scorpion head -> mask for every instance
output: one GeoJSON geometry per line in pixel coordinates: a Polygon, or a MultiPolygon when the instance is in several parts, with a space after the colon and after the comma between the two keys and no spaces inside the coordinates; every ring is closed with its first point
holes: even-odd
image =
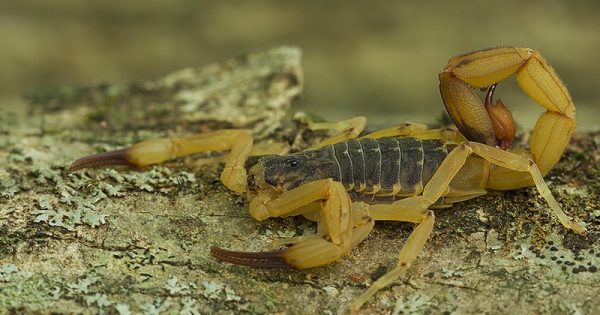
{"type": "Polygon", "coordinates": [[[337,171],[334,161],[330,158],[321,150],[305,151],[300,153],[283,156],[273,155],[265,156],[259,159],[257,163],[251,168],[248,177],[248,189],[251,191],[261,191],[270,190],[279,194],[299,186],[305,183],[321,179],[332,177],[329,170],[333,170],[337,171]]]}

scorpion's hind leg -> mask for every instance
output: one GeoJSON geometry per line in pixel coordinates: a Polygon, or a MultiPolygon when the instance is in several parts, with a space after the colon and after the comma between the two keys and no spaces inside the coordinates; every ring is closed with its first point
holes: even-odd
{"type": "Polygon", "coordinates": [[[445,194],[451,181],[465,163],[467,158],[471,152],[466,145],[462,144],[449,153],[433,176],[425,186],[422,195],[411,197],[397,201],[389,205],[373,205],[368,208],[369,215],[375,220],[388,220],[418,223],[402,248],[399,255],[396,267],[373,283],[370,287],[353,302],[350,311],[355,312],[374,294],[394,281],[408,270],[430,236],[433,228],[434,220],[434,212],[427,209],[445,194]]]}
{"type": "MultiPolygon", "coordinates": [[[[586,231],[583,226],[572,221],[564,212],[556,201],[544,180],[541,172],[536,163],[532,160],[524,156],[509,152],[478,143],[470,142],[468,144],[472,151],[476,154],[487,160],[491,163],[500,168],[504,168],[516,172],[521,172],[532,178],[539,193],[544,198],[563,226],[578,233],[583,233],[586,231]]],[[[496,179],[494,177],[494,172],[490,172],[490,187],[496,179]]]]}
{"type": "Polygon", "coordinates": [[[124,165],[141,167],[159,163],[182,156],[209,151],[231,150],[220,178],[224,185],[235,192],[241,193],[247,191],[247,177],[244,165],[253,145],[251,131],[243,129],[233,129],[231,130],[224,130],[178,138],[177,137],[148,140],[135,144],[130,147],[114,151],[87,156],[77,160],[72,163],[69,170],[74,171],[84,168],[114,165],[124,165]]]}
{"type": "MultiPolygon", "coordinates": [[[[351,310],[356,311],[373,295],[379,290],[390,284],[404,273],[410,266],[422,249],[432,230],[434,221],[434,215],[432,211],[428,210],[439,198],[447,194],[449,185],[460,170],[464,167],[468,167],[467,158],[474,153],[495,164],[515,170],[529,171],[535,179],[538,188],[554,209],[558,209],[568,221],[550,194],[539,172],[533,163],[529,163],[529,160],[516,154],[478,143],[465,142],[451,151],[425,186],[422,195],[411,197],[397,201],[389,205],[373,205],[368,208],[369,216],[375,220],[390,220],[414,222],[419,224],[412,232],[401,250],[396,268],[386,274],[379,279],[366,291],[352,303],[351,310]]],[[[462,198],[470,198],[474,195],[485,193],[476,183],[471,190],[463,192],[462,198]]],[[[569,221],[569,227],[576,229],[582,228],[569,221]]],[[[453,191],[455,201],[462,197],[453,191]]]]}
{"type": "MultiPolygon", "coordinates": [[[[433,228],[434,219],[434,215],[433,211],[418,207],[406,207],[402,205],[389,205],[394,213],[393,218],[387,215],[387,220],[391,220],[409,222],[414,222],[418,224],[408,238],[402,248],[398,257],[398,262],[395,268],[378,279],[351,304],[351,312],[355,312],[371,297],[378,291],[387,286],[404,274],[408,270],[423,248],[430,236],[433,228]]],[[[369,208],[369,212],[375,213],[379,210],[369,208]]]]}

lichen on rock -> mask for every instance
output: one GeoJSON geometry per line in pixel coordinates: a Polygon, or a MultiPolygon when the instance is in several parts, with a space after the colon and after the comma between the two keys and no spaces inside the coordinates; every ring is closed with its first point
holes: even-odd
{"type": "MultiPolygon", "coordinates": [[[[283,47],[195,69],[184,69],[158,79],[117,85],[107,84],[52,88],[30,92],[27,108],[12,103],[0,108],[0,312],[160,314],[165,313],[339,313],[375,279],[395,265],[399,250],[413,226],[409,223],[379,222],[369,237],[346,257],[325,267],[302,271],[260,270],[220,263],[209,256],[209,245],[238,249],[264,249],[272,239],[314,233],[312,222],[296,217],[255,222],[248,214],[246,199],[229,191],[218,181],[222,165],[219,153],[179,159],[141,170],[97,169],[67,173],[68,163],[83,155],[114,149],[142,140],[173,135],[186,135],[225,128],[252,128],[259,142],[271,139],[285,140],[295,149],[303,147],[295,141],[310,141],[318,134],[298,132],[291,121],[291,102],[301,93],[303,82],[299,48],[283,47]]],[[[597,299],[600,258],[600,168],[600,132],[577,133],[558,165],[545,177],[564,210],[587,224],[587,236],[574,235],[558,224],[534,188],[493,193],[437,211],[434,232],[409,274],[376,295],[364,306],[363,313],[562,313],[567,312],[600,313],[597,299]]],[[[411,119],[399,116],[399,121],[411,119]]]]}

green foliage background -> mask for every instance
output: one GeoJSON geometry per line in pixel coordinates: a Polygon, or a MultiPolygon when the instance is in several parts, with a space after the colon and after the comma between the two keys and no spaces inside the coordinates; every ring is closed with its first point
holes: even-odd
{"type": "MultiPolygon", "coordinates": [[[[600,64],[597,59],[600,48],[600,2],[592,1],[402,1],[164,1],[158,0],[136,1],[85,1],[69,0],[57,1],[36,0],[32,1],[4,1],[0,10],[0,99],[14,99],[30,87],[103,81],[118,82],[159,77],[176,69],[224,60],[244,52],[255,52],[283,44],[303,47],[306,84],[305,96],[296,107],[332,120],[359,114],[367,115],[375,124],[391,124],[408,120],[432,122],[441,114],[441,104],[437,89],[437,74],[450,56],[485,47],[503,45],[525,46],[540,50],[556,68],[573,94],[578,110],[578,123],[580,130],[598,127],[600,93],[599,84],[600,64]]],[[[515,83],[501,86],[499,93],[514,112],[519,121],[530,129],[540,110],[519,92],[515,83]]]]}

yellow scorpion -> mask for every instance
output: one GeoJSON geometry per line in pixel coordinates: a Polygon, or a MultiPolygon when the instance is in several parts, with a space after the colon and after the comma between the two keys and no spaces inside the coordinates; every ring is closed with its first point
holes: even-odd
{"type": "Polygon", "coordinates": [[[212,247],[211,254],[217,259],[235,264],[259,267],[304,269],[328,264],[341,258],[366,238],[377,220],[413,222],[416,226],[401,249],[396,267],[377,280],[351,304],[350,309],[354,313],[374,294],[391,283],[407,271],[432,233],[435,213],[430,209],[448,207],[454,203],[486,194],[486,189],[510,190],[534,185],[563,226],[578,233],[585,233],[585,228],[568,217],[553,197],[543,177],[558,161],[575,128],[575,107],[567,89],[556,73],[539,52],[528,48],[501,47],[481,50],[451,58],[439,76],[441,96],[448,112],[458,129],[428,129],[423,124],[406,124],[360,136],[367,119],[359,117],[336,123],[311,123],[313,129],[338,129],[340,133],[303,152],[282,156],[274,155],[261,157],[247,173],[245,164],[253,145],[252,131],[243,129],[225,130],[179,138],[166,138],[145,141],[124,149],[84,157],[72,163],[70,171],[88,167],[122,164],[141,167],[200,152],[230,150],[221,177],[222,184],[238,194],[246,193],[249,200],[249,212],[255,220],[301,215],[319,224],[316,235],[279,239],[274,242],[275,246],[292,245],[281,249],[263,252],[241,252],[212,247]],[[514,74],[523,91],[546,110],[538,120],[531,136],[530,151],[509,148],[515,136],[515,125],[511,112],[500,101],[492,102],[496,84],[514,74]],[[473,90],[488,88],[483,103],[473,90]]]}

